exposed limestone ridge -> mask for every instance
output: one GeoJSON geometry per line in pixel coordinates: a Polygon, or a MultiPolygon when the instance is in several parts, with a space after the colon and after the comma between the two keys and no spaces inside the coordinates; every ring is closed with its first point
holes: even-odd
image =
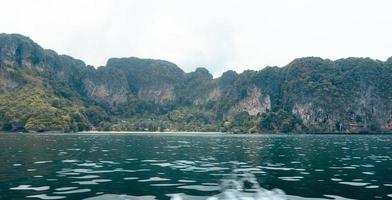
{"type": "Polygon", "coordinates": [[[221,91],[220,87],[215,87],[210,91],[205,93],[205,95],[203,95],[200,97],[196,99],[195,99],[193,103],[196,105],[203,105],[211,101],[217,101],[221,98],[222,94],[222,89],[221,91]]]}
{"type": "Polygon", "coordinates": [[[271,108],[271,103],[270,96],[268,95],[262,95],[262,94],[258,88],[254,86],[252,86],[252,87],[248,89],[248,96],[241,100],[236,104],[232,107],[230,109],[228,113],[228,115],[232,117],[241,112],[246,112],[250,115],[252,116],[256,116],[258,114],[264,113],[270,110],[271,108]]]}
{"type": "Polygon", "coordinates": [[[143,87],[139,89],[138,96],[141,100],[151,101],[158,104],[168,104],[173,102],[177,99],[176,98],[173,85],[166,83],[158,86],[148,87],[143,87]]]}

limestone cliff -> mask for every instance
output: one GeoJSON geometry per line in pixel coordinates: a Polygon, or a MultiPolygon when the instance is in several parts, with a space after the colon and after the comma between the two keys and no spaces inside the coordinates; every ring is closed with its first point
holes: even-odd
{"type": "Polygon", "coordinates": [[[133,57],[109,59],[105,66],[97,67],[87,66],[84,62],[66,55],[60,55],[53,51],[44,49],[27,37],[16,34],[0,34],[0,129],[9,131],[32,130],[38,131],[55,130],[73,131],[94,129],[103,130],[160,130],[256,132],[329,132],[340,133],[363,132],[392,132],[392,57],[385,62],[368,58],[348,58],[335,61],[313,57],[296,59],[284,67],[267,67],[258,71],[247,70],[239,74],[233,71],[228,71],[215,79],[206,68],[198,68],[192,72],[186,73],[174,63],[162,60],[137,58],[133,57]]]}
{"type": "Polygon", "coordinates": [[[236,104],[232,107],[230,109],[228,112],[228,117],[232,117],[241,112],[246,112],[250,115],[252,116],[256,116],[258,114],[264,113],[270,110],[271,110],[271,101],[269,95],[262,95],[259,89],[254,86],[248,89],[248,94],[245,98],[241,100],[236,104]]]}
{"type": "Polygon", "coordinates": [[[154,103],[163,105],[173,103],[176,99],[175,93],[174,90],[174,86],[170,84],[162,84],[164,85],[145,87],[141,87],[138,92],[138,96],[139,100],[155,102],[154,103]]]}

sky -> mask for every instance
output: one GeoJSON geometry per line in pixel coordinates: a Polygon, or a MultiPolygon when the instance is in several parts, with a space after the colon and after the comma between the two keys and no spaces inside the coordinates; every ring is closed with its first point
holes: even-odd
{"type": "Polygon", "coordinates": [[[351,57],[369,57],[381,60],[385,60],[392,55],[392,0],[386,0],[33,0],[2,0],[0,10],[0,32],[11,33],[19,33],[29,37],[46,49],[52,49],[61,54],[66,54],[82,60],[88,64],[96,66],[105,65],[108,58],[115,57],[135,57],[161,59],[173,62],[188,73],[198,67],[205,67],[216,77],[228,70],[242,71],[248,69],[259,70],[267,66],[284,66],[294,59],[300,57],[315,56],[332,59],[351,57]]]}

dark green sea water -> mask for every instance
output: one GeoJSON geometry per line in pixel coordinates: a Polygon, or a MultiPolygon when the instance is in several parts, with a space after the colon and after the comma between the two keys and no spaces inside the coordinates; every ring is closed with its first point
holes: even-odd
{"type": "Polygon", "coordinates": [[[232,179],[231,183],[238,183],[246,179],[236,180],[240,176],[257,181],[263,191],[267,193],[275,188],[279,189],[272,193],[271,199],[365,199],[392,199],[392,136],[384,135],[233,135],[213,134],[83,134],[24,134],[0,133],[0,199],[102,199],[206,199],[211,196],[224,193],[227,186],[226,181],[232,179]]]}

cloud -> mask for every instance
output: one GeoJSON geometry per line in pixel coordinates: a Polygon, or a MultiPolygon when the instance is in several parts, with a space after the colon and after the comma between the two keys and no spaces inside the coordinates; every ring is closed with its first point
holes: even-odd
{"type": "Polygon", "coordinates": [[[392,39],[390,41],[392,18],[389,10],[392,6],[392,2],[388,0],[369,1],[361,0],[332,0],[326,1],[304,0],[277,0],[273,1],[261,0],[120,0],[113,1],[99,0],[34,0],[10,0],[2,2],[0,17],[0,32],[17,32],[28,36],[44,47],[81,59],[95,66],[104,65],[109,57],[127,57],[132,56],[170,60],[177,64],[186,71],[191,71],[198,67],[207,67],[216,77],[226,70],[232,69],[240,72],[246,69],[260,69],[268,65],[285,65],[296,57],[313,56],[335,59],[352,56],[369,57],[384,60],[390,56],[392,51],[392,39]]]}

